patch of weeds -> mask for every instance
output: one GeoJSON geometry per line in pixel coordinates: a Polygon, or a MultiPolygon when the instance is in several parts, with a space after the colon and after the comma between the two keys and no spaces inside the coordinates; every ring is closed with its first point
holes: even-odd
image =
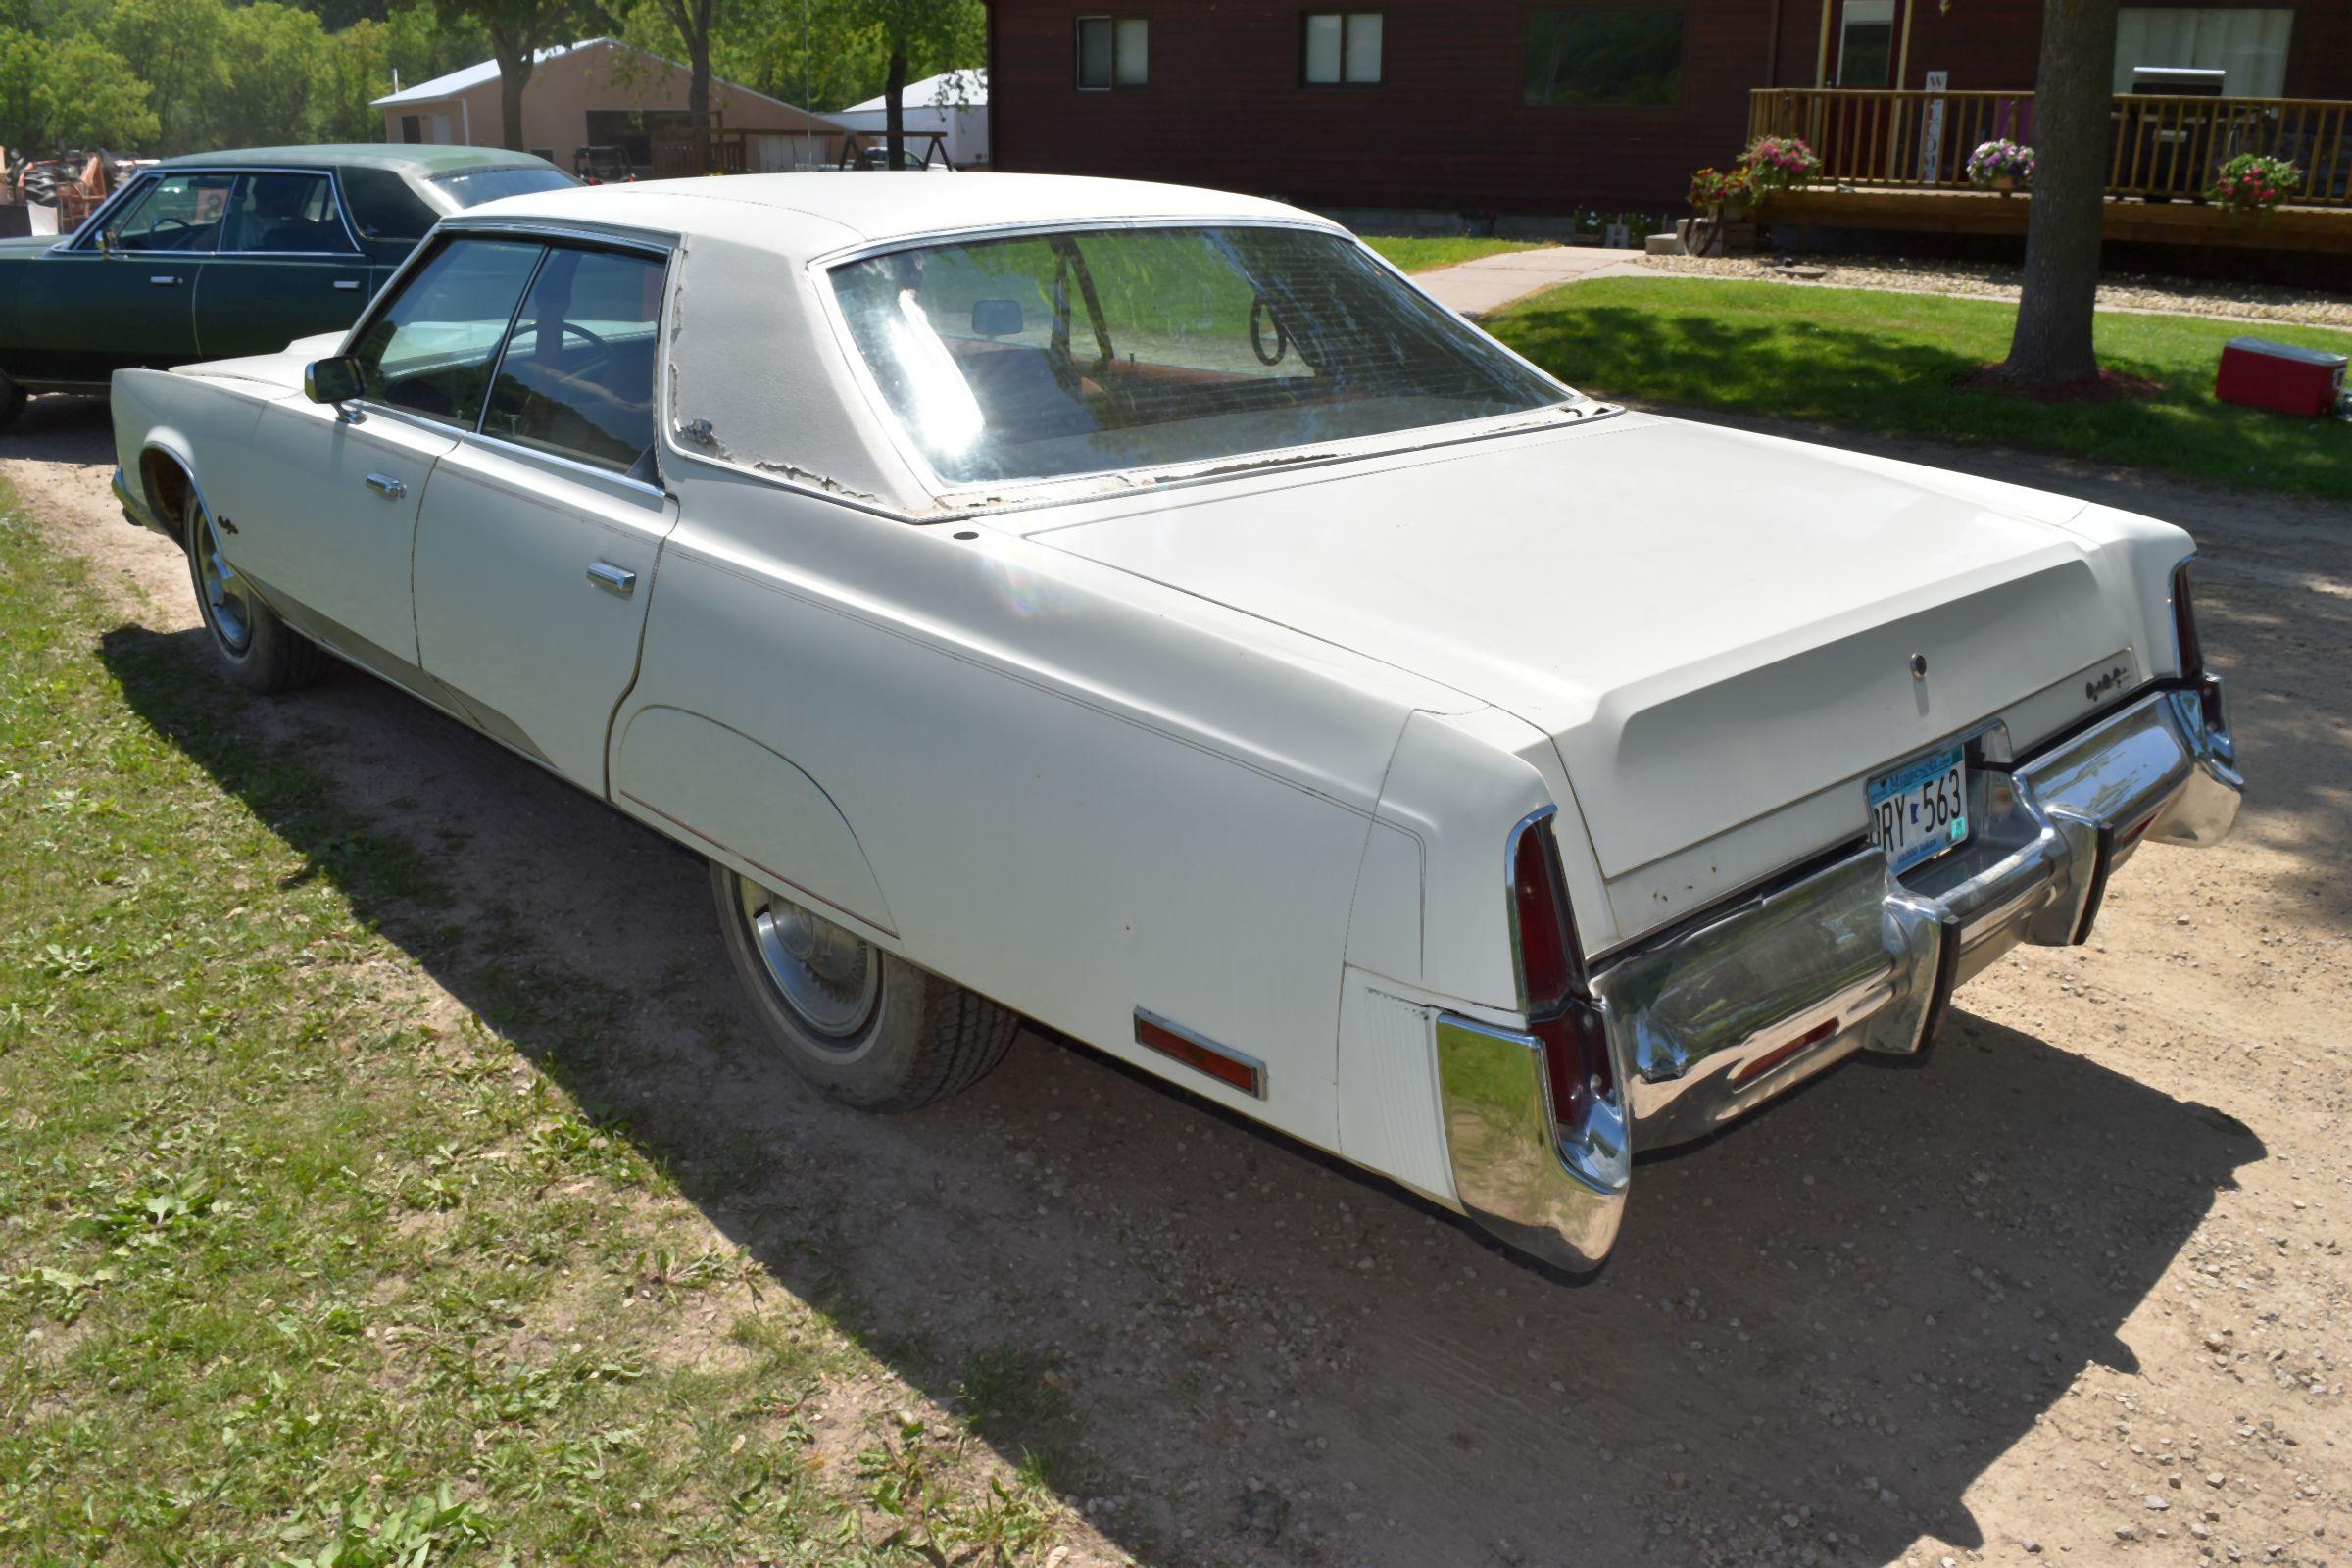
{"type": "Polygon", "coordinates": [[[1051,1368],[1041,1359],[1017,1345],[1004,1342],[974,1349],[967,1358],[957,1390],[963,1414],[976,1428],[1019,1428],[1035,1425],[1056,1412],[1062,1401],[1062,1392],[1050,1381],[1051,1368]]]}

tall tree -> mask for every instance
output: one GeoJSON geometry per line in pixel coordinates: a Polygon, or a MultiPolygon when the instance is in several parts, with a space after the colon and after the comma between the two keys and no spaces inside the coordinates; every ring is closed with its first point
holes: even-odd
{"type": "Polygon", "coordinates": [[[912,64],[934,71],[970,64],[984,51],[985,11],[973,0],[865,0],[859,8],[880,26],[887,50],[885,125],[888,166],[895,171],[901,167],[905,142],[904,92],[912,64]]]}
{"type": "Polygon", "coordinates": [[[2009,355],[1997,373],[1998,379],[2024,389],[2055,388],[2091,380],[2098,370],[2093,344],[2095,302],[2102,242],[2105,173],[2110,162],[2112,78],[2117,40],[2117,0],[2044,0],[2042,36],[2034,98],[2033,133],[2035,161],[2020,306],[2009,355]]]}
{"type": "Polygon", "coordinates": [[[500,72],[503,145],[516,151],[526,151],[522,128],[522,100],[540,49],[570,40],[566,32],[589,13],[582,0],[436,0],[440,14],[449,24],[476,24],[487,37],[500,72]]]}
{"type": "Polygon", "coordinates": [[[699,132],[710,128],[712,71],[711,58],[713,37],[720,24],[720,0],[657,0],[661,13],[678,34],[688,55],[690,81],[687,107],[691,124],[699,132]]]}
{"type": "Polygon", "coordinates": [[[221,41],[227,29],[227,10],[221,0],[122,0],[111,21],[109,42],[138,79],[150,84],[162,151],[168,155],[195,150],[209,140],[216,116],[225,107],[227,79],[221,41]]]}

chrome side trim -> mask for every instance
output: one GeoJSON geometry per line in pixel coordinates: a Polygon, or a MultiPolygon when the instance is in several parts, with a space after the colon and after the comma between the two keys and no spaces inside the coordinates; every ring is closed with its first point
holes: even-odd
{"type": "Polygon", "coordinates": [[[1447,1144],[1457,1198],[1465,1212],[1504,1243],[1563,1269],[1584,1273],[1600,1266],[1621,1228],[1631,1172],[1632,1149],[1620,1100],[1595,1108],[1614,1112],[1591,1115],[1584,1136],[1570,1142],[1555,1130],[1542,1043],[1533,1036],[1449,1013],[1435,1020],[1435,1045],[1447,1144]]]}

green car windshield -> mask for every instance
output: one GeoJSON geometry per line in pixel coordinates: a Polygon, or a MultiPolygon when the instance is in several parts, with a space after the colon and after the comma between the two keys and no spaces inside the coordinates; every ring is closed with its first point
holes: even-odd
{"type": "Polygon", "coordinates": [[[836,267],[829,277],[851,337],[890,411],[944,482],[957,484],[1036,480],[1130,468],[1198,464],[1535,412],[1575,397],[1403,282],[1347,236],[1298,227],[1174,226],[1023,235],[895,251],[836,267]]]}

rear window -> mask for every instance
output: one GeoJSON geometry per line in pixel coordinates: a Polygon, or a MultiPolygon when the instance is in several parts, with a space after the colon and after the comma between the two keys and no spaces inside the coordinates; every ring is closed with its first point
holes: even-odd
{"type": "Polygon", "coordinates": [[[948,484],[1029,480],[1235,458],[1533,412],[1575,397],[1406,284],[1344,235],[1296,228],[1232,226],[1076,231],[916,247],[845,264],[829,274],[848,330],[885,404],[948,484]]]}
{"type": "Polygon", "coordinates": [[[439,216],[410,185],[408,180],[394,171],[352,165],[342,171],[343,189],[353,220],[365,238],[413,241],[423,237],[439,216]]]}
{"type": "Polygon", "coordinates": [[[466,209],[506,197],[537,193],[576,185],[580,181],[560,170],[544,165],[516,165],[463,171],[433,177],[430,184],[448,195],[459,209],[466,209]]]}

